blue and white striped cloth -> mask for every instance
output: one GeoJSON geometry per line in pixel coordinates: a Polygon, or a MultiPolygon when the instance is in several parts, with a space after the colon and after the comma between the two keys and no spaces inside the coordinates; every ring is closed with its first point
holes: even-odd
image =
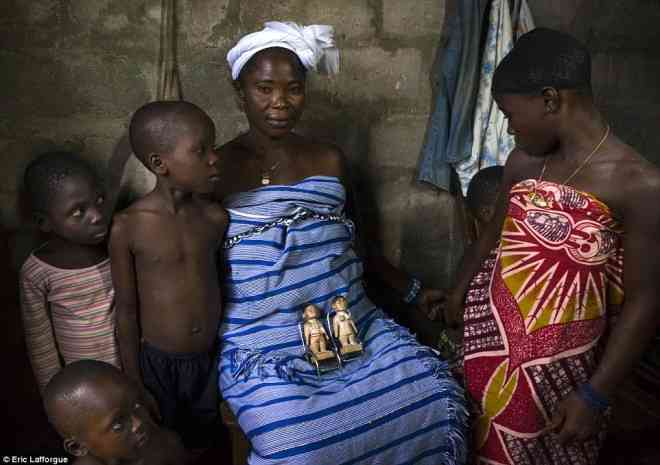
{"type": "Polygon", "coordinates": [[[466,461],[467,417],[462,390],[452,378],[445,363],[416,341],[406,330],[384,316],[366,297],[362,284],[362,264],[352,249],[352,228],[350,222],[338,220],[336,216],[343,214],[345,191],[337,178],[316,176],[290,186],[268,186],[229,197],[224,204],[231,216],[227,237],[246,236],[225,251],[227,268],[224,319],[221,327],[220,388],[251,444],[250,464],[348,465],[353,464],[460,464],[466,461]],[[331,299],[338,294],[346,296],[365,348],[364,355],[337,370],[318,377],[314,368],[304,359],[298,326],[304,304],[311,302],[328,312],[331,299]],[[279,224],[253,235],[255,227],[298,214],[304,209],[320,214],[290,224],[279,224]],[[322,215],[336,215],[328,220],[322,215]]]}

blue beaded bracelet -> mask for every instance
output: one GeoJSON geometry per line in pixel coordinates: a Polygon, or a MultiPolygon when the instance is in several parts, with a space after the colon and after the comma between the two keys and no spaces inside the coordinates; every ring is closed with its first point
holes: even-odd
{"type": "Polygon", "coordinates": [[[586,383],[581,385],[577,392],[580,397],[593,409],[602,412],[606,410],[609,406],[609,401],[604,397],[593,389],[593,387],[588,383],[586,383]]]}
{"type": "Polygon", "coordinates": [[[409,289],[407,295],[403,299],[404,302],[409,304],[413,302],[418,295],[421,289],[421,281],[417,279],[412,277],[409,289]]]}

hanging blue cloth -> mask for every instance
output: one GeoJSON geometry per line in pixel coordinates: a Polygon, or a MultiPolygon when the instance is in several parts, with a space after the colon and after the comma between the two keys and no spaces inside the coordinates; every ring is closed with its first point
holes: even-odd
{"type": "Polygon", "coordinates": [[[436,103],[423,149],[418,172],[418,180],[430,183],[441,189],[449,190],[452,169],[451,165],[469,157],[472,151],[473,123],[474,111],[480,76],[480,54],[483,25],[489,0],[463,0],[457,2],[457,13],[448,22],[448,42],[435,71],[437,78],[437,94],[436,103]]]}
{"type": "Polygon", "coordinates": [[[495,101],[491,90],[494,73],[499,63],[511,50],[518,37],[534,28],[534,22],[526,0],[516,0],[513,4],[508,0],[492,0],[489,11],[488,20],[485,26],[486,34],[481,55],[480,77],[473,119],[472,152],[470,156],[454,165],[464,195],[466,195],[470,181],[479,170],[496,165],[504,166],[515,145],[514,137],[508,133],[508,124],[504,115],[499,109],[495,101]],[[515,16],[516,22],[512,21],[515,16]]]}

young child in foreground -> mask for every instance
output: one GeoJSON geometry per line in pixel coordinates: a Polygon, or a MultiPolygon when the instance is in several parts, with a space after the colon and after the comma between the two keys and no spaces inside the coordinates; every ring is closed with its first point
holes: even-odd
{"type": "Polygon", "coordinates": [[[216,339],[221,310],[221,300],[216,258],[227,223],[226,213],[222,207],[200,197],[213,191],[219,179],[216,155],[214,151],[215,129],[213,121],[199,108],[187,101],[149,103],[135,112],[130,125],[130,137],[133,151],[143,164],[157,176],[157,184],[153,191],[115,216],[111,234],[110,248],[113,281],[116,289],[120,353],[125,372],[142,390],[151,393],[156,399],[164,425],[180,433],[187,448],[200,449],[209,445],[219,421],[218,408],[216,357],[216,339]]]}
{"type": "Polygon", "coordinates": [[[490,166],[477,172],[470,182],[468,188],[466,198],[466,202],[470,212],[475,221],[476,237],[478,238],[480,234],[492,219],[495,213],[495,208],[502,180],[504,167],[500,166],[490,166]]]}
{"type": "Polygon", "coordinates": [[[80,359],[95,359],[121,366],[115,336],[114,292],[111,279],[110,263],[105,242],[109,224],[109,213],[106,208],[103,188],[90,167],[73,153],[55,152],[41,155],[28,166],[24,176],[25,189],[37,224],[42,231],[50,234],[50,239],[31,253],[22,267],[20,275],[21,309],[29,358],[39,387],[42,392],[48,382],[64,365],[80,359]]]}
{"type": "Polygon", "coordinates": [[[143,405],[139,390],[134,384],[112,365],[100,361],[80,360],[67,366],[51,379],[44,392],[44,404],[49,420],[63,438],[65,450],[76,458],[74,464],[79,465],[113,465],[117,464],[180,465],[186,462],[185,450],[176,434],[157,425],[143,405]]]}
{"type": "MultiPolygon", "coordinates": [[[[501,184],[503,172],[503,166],[491,166],[478,171],[470,181],[466,197],[466,202],[470,213],[474,221],[475,239],[477,239],[486,226],[493,218],[501,184]]],[[[462,376],[462,365],[463,350],[461,342],[463,335],[455,329],[448,328],[441,331],[438,338],[437,347],[453,368],[456,376],[462,376]]]]}

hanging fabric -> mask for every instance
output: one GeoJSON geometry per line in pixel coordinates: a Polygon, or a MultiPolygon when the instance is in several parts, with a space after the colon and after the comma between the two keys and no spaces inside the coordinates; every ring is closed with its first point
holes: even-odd
{"type": "Polygon", "coordinates": [[[479,71],[482,31],[489,0],[462,0],[456,3],[456,13],[448,20],[447,29],[448,42],[434,71],[437,95],[421,157],[418,173],[418,180],[432,184],[441,189],[450,191],[452,165],[471,156],[473,115],[479,83],[479,71]]]}
{"type": "Polygon", "coordinates": [[[495,165],[504,165],[515,144],[513,136],[508,134],[506,119],[495,103],[491,92],[491,88],[494,71],[499,63],[513,47],[516,38],[534,28],[534,22],[526,0],[514,0],[513,11],[508,0],[493,0],[490,9],[487,32],[483,50],[476,106],[473,117],[472,149],[470,157],[456,164],[455,168],[460,180],[462,191],[465,196],[470,181],[476,172],[484,168],[495,165]],[[516,18],[515,24],[511,18],[516,18]]]}
{"type": "Polygon", "coordinates": [[[156,100],[181,100],[182,94],[178,69],[177,54],[177,41],[176,0],[162,0],[161,7],[160,48],[158,67],[158,79],[156,93],[156,100]]]}

